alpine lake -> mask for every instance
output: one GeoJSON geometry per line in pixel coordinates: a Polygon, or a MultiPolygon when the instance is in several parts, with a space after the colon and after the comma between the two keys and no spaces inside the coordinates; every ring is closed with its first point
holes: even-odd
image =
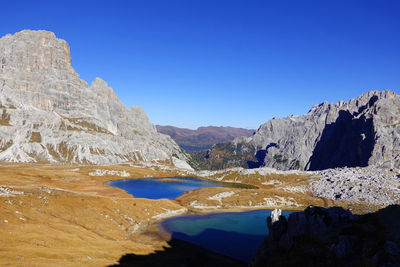
{"type": "MultiPolygon", "coordinates": [[[[268,233],[266,219],[270,216],[271,210],[264,209],[241,212],[222,212],[203,215],[198,215],[194,214],[173,217],[161,221],[158,225],[159,230],[163,232],[168,233],[171,237],[193,243],[222,254],[245,261],[249,261],[268,233]]],[[[237,187],[237,184],[221,183],[213,181],[195,178],[185,177],[173,177],[169,178],[158,178],[132,179],[113,181],[108,185],[123,189],[137,198],[160,199],[165,198],[170,199],[174,199],[188,192],[189,191],[205,187],[237,187]]],[[[291,212],[282,212],[282,215],[287,216],[291,212]]],[[[238,185],[245,187],[247,185],[238,185]]]]}

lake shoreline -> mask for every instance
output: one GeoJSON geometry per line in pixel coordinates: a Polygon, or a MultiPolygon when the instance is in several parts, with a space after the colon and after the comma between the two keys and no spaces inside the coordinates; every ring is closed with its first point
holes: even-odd
{"type": "Polygon", "coordinates": [[[0,203],[0,245],[0,257],[3,265],[15,263],[28,265],[61,266],[67,259],[79,266],[108,266],[113,264],[124,255],[133,253],[139,255],[150,255],[164,249],[170,237],[160,234],[156,225],[174,211],[187,207],[185,214],[190,213],[203,214],[221,212],[236,212],[263,209],[279,209],[301,211],[309,205],[326,207],[337,206],[356,208],[359,213],[364,213],[376,207],[360,203],[356,206],[341,202],[313,196],[306,192],[300,191],[287,192],[285,188],[296,189],[306,188],[312,178],[304,174],[264,173],[260,174],[244,173],[234,170],[209,174],[208,179],[214,181],[253,183],[260,189],[216,188],[204,188],[192,191],[174,200],[163,199],[155,200],[134,197],[121,189],[107,185],[108,181],[127,179],[138,179],[158,177],[197,177],[193,173],[170,166],[156,165],[117,164],[113,165],[58,165],[42,163],[0,163],[0,191],[2,199],[0,203]],[[203,207],[198,209],[191,205],[196,198],[203,207]],[[235,193],[230,197],[215,198],[221,194],[225,195],[229,192],[235,193]],[[262,207],[253,207],[261,201],[262,207]],[[287,205],[296,202],[297,206],[287,205]],[[213,206],[217,208],[208,209],[213,206]]]}
{"type": "MultiPolygon", "coordinates": [[[[196,214],[183,215],[169,218],[162,221],[157,224],[157,228],[160,233],[173,239],[178,239],[198,245],[215,252],[244,261],[249,261],[256,252],[259,246],[268,234],[267,219],[273,210],[262,209],[260,210],[253,210],[241,212],[224,212],[200,215],[196,214]]],[[[283,211],[283,216],[288,216],[291,212],[283,211]]]]}
{"type": "MultiPolygon", "coordinates": [[[[157,199],[168,198],[183,207],[184,210],[177,212],[170,212],[164,216],[155,218],[143,226],[143,234],[154,236],[166,241],[176,239],[195,244],[217,253],[240,260],[250,260],[250,256],[254,254],[259,244],[264,238],[268,230],[266,222],[271,210],[264,207],[253,208],[233,207],[222,209],[214,209],[198,211],[190,209],[190,206],[182,205],[181,198],[199,189],[210,190],[210,188],[223,188],[233,189],[227,184],[212,182],[207,179],[187,177],[175,177],[161,178],[160,177],[148,179],[127,179],[108,182],[108,185],[122,189],[133,195],[140,195],[140,198],[157,199]],[[202,221],[204,222],[209,221],[214,222],[205,228],[199,225],[195,231],[214,231],[213,237],[214,239],[218,234],[222,236],[209,244],[204,242],[204,238],[196,241],[196,236],[191,239],[191,235],[178,231],[173,226],[175,222],[185,225],[193,225],[202,221]],[[229,233],[222,230],[226,227],[220,223],[224,221],[224,218],[235,218],[236,222],[244,226],[246,228],[238,229],[233,229],[229,233]],[[240,248],[240,242],[236,244],[237,240],[228,242],[224,241],[233,237],[232,236],[240,237],[241,242],[248,242],[247,246],[242,249],[244,255],[238,256],[238,252],[234,253],[231,251],[240,248]],[[247,228],[252,229],[257,220],[259,232],[253,231],[251,235],[247,233],[247,228]],[[190,188],[192,185],[192,190],[186,190],[183,188],[190,188]],[[212,229],[222,229],[217,231],[212,229]],[[217,245],[221,247],[213,247],[217,245]]],[[[220,194],[222,196],[233,194],[229,192],[220,194]]],[[[227,230],[230,226],[226,225],[227,230]]],[[[213,199],[219,199],[215,197],[213,199]]]]}

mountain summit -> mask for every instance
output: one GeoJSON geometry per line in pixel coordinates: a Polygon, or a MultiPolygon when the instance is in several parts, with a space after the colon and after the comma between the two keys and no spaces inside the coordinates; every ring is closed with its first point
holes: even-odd
{"type": "Polygon", "coordinates": [[[326,102],[313,106],[307,114],[277,119],[275,118],[261,125],[253,136],[246,138],[242,137],[228,143],[218,144],[206,153],[194,157],[202,167],[216,169],[236,166],[251,167],[267,166],[283,170],[294,169],[317,170],[340,167],[362,167],[372,165],[394,168],[400,168],[400,96],[389,90],[383,91],[371,91],[347,102],[340,101],[336,105],[326,102]]]}
{"type": "Polygon", "coordinates": [[[150,123],[144,111],[139,107],[135,106],[128,108],[120,101],[110,86],[98,77],[89,85],[81,79],[71,65],[70,49],[66,41],[57,38],[53,32],[24,30],[13,35],[8,34],[0,39],[0,107],[2,116],[0,122],[0,160],[14,162],[39,162],[97,164],[109,164],[130,161],[142,161],[163,160],[186,161],[187,156],[169,136],[158,133],[154,125],[150,123]]]}

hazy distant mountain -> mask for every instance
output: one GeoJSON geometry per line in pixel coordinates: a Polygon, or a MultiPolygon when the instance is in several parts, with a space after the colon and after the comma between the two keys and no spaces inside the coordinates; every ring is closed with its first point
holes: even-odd
{"type": "Polygon", "coordinates": [[[24,30],[13,35],[9,34],[0,39],[0,111],[2,115],[0,122],[0,161],[23,162],[48,162],[63,163],[108,164],[132,161],[170,160],[175,162],[179,158],[187,162],[188,157],[170,137],[157,132],[155,126],[150,123],[144,111],[139,106],[126,107],[118,98],[111,87],[98,77],[89,85],[81,79],[71,65],[70,51],[67,42],[57,38],[52,32],[24,30]]]}
{"type": "Polygon", "coordinates": [[[341,101],[336,104],[326,102],[316,105],[305,115],[273,119],[260,126],[254,135],[248,138],[240,137],[231,142],[217,144],[210,151],[192,153],[192,158],[198,162],[202,168],[217,169],[238,166],[249,168],[264,166],[285,170],[292,169],[318,170],[339,167],[351,167],[375,165],[396,168],[400,168],[400,96],[392,91],[372,91],[346,102],[341,101]]]}
{"type": "Polygon", "coordinates": [[[256,131],[242,128],[209,126],[207,127],[200,127],[195,130],[188,129],[184,128],[180,128],[172,126],[164,126],[156,125],[158,132],[169,135],[183,148],[187,151],[194,151],[206,149],[210,148],[213,144],[230,141],[240,136],[249,137],[256,131]]]}

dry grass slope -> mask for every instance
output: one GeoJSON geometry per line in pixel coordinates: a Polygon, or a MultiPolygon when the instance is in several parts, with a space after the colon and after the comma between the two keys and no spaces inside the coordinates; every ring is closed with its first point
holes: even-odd
{"type": "Polygon", "coordinates": [[[136,168],[133,172],[131,167],[122,165],[109,167],[105,166],[87,167],[55,166],[40,164],[33,165],[23,164],[3,164],[0,168],[0,184],[3,191],[0,190],[0,256],[2,265],[57,266],[63,265],[78,266],[102,266],[114,263],[123,255],[127,253],[146,254],[151,253],[165,245],[164,239],[142,233],[146,226],[154,220],[152,217],[163,213],[167,210],[177,210],[183,208],[172,200],[158,200],[136,199],[122,190],[104,185],[105,181],[122,178],[118,176],[96,177],[87,175],[96,169],[126,170],[132,173],[132,179],[147,176],[167,176],[176,174],[136,168]],[[4,190],[11,193],[5,195],[4,190]]]}
{"type": "Polygon", "coordinates": [[[159,200],[137,199],[120,189],[107,186],[105,183],[111,180],[131,178],[188,176],[174,169],[151,166],[131,166],[127,164],[107,166],[59,166],[44,164],[8,164],[2,163],[0,169],[0,265],[59,266],[102,266],[116,263],[121,256],[128,253],[147,255],[167,245],[168,238],[157,231],[154,222],[174,211],[184,213],[187,209],[199,212],[210,212],[226,210],[234,211],[259,208],[274,208],[278,207],[289,210],[300,210],[309,205],[329,206],[340,205],[361,212],[366,210],[365,206],[352,203],[337,202],[315,197],[306,191],[287,190],[290,188],[306,188],[312,177],[299,175],[244,175],[233,172],[220,173],[207,179],[253,184],[259,189],[227,188],[204,188],[190,192],[175,200],[163,199],[159,200]],[[128,177],[122,177],[121,173],[129,173],[128,177]]]}

